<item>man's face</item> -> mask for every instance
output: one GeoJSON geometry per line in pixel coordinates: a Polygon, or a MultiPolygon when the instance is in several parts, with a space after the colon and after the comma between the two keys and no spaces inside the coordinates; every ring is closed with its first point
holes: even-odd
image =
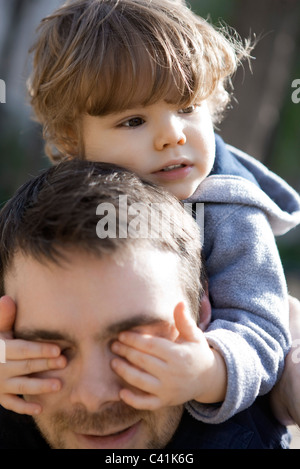
{"type": "Polygon", "coordinates": [[[212,120],[206,101],[189,107],[185,109],[178,109],[175,105],[160,101],[148,106],[135,108],[101,117],[87,115],[83,116],[83,137],[86,159],[93,161],[112,163],[128,168],[145,178],[159,185],[163,186],[180,200],[186,199],[192,195],[199,185],[210,172],[212,168],[215,156],[215,141],[212,120]]]}
{"type": "Polygon", "coordinates": [[[174,254],[144,249],[127,256],[123,263],[116,263],[111,257],[97,258],[90,254],[67,251],[67,261],[60,266],[49,262],[40,263],[32,258],[17,254],[13,266],[5,281],[6,291],[17,303],[18,313],[15,328],[16,337],[58,344],[67,359],[67,366],[64,370],[46,372],[38,376],[61,378],[62,390],[56,393],[24,398],[41,403],[44,412],[35,420],[42,433],[53,448],[80,449],[88,448],[113,449],[164,448],[177,428],[182,415],[182,407],[165,408],[157,411],[138,411],[124,404],[119,397],[119,391],[125,384],[112,370],[110,364],[113,357],[111,345],[120,331],[131,329],[147,332],[174,339],[176,334],[173,324],[173,310],[178,302],[183,301],[188,305],[179,281],[177,260],[174,254]]]}

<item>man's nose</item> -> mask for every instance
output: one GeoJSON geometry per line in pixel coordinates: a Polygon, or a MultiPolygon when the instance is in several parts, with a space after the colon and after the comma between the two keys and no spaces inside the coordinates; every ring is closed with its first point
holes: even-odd
{"type": "Polygon", "coordinates": [[[73,384],[70,397],[71,404],[84,406],[88,412],[96,412],[105,406],[119,401],[119,395],[120,387],[118,383],[118,379],[111,369],[109,360],[97,360],[96,357],[90,358],[90,360],[86,359],[79,364],[76,371],[76,376],[73,377],[73,384]]]}
{"type": "Polygon", "coordinates": [[[154,144],[155,150],[160,151],[170,147],[170,148],[174,148],[178,145],[184,145],[186,142],[186,136],[184,130],[184,126],[180,118],[175,116],[167,116],[160,119],[157,123],[155,135],[154,140],[154,144]]]}

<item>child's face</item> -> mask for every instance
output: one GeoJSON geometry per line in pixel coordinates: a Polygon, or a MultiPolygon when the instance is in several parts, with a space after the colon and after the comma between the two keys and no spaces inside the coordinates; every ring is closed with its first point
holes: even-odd
{"type": "Polygon", "coordinates": [[[215,155],[215,144],[212,120],[206,102],[183,109],[178,109],[175,105],[160,101],[154,104],[144,107],[139,107],[116,113],[98,117],[87,115],[83,116],[83,137],[86,159],[116,164],[131,169],[139,175],[155,183],[163,186],[182,201],[192,195],[198,186],[211,171],[215,155]]]}

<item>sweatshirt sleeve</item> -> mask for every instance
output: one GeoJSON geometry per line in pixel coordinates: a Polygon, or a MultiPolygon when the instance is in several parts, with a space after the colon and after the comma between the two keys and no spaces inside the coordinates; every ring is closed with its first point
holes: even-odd
{"type": "Polygon", "coordinates": [[[203,404],[193,401],[186,404],[188,410],[196,419],[209,423],[221,423],[251,405],[258,395],[266,394],[274,385],[283,371],[285,356],[290,346],[290,336],[288,326],[288,302],[286,281],[272,230],[264,212],[254,207],[241,205],[205,204],[205,251],[209,283],[209,289],[212,306],[212,321],[206,332],[206,337],[210,345],[220,352],[226,363],[228,380],[225,401],[219,404],[203,404]]]}

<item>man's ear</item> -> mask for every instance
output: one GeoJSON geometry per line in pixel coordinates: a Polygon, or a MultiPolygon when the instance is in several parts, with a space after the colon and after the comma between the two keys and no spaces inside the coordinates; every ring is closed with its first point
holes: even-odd
{"type": "Polygon", "coordinates": [[[206,284],[205,290],[200,303],[199,310],[199,318],[200,320],[198,325],[201,330],[205,331],[209,324],[211,320],[211,306],[209,298],[208,289],[208,285],[206,284]]]}

